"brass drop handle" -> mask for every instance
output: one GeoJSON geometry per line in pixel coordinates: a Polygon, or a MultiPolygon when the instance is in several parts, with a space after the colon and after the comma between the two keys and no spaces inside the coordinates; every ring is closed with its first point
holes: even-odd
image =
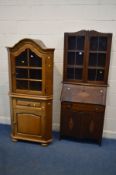
{"type": "Polygon", "coordinates": [[[21,63],[24,63],[26,61],[22,60],[21,63]]]}
{"type": "Polygon", "coordinates": [[[34,107],[36,107],[36,104],[33,104],[34,107]]]}

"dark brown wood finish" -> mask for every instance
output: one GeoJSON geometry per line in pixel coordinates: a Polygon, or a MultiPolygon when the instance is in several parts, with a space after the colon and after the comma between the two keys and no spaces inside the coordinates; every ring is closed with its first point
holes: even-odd
{"type": "Polygon", "coordinates": [[[44,44],[40,41],[29,39],[24,39],[20,41],[14,46],[8,49],[9,57],[9,76],[10,90],[9,92],[11,108],[11,114],[12,136],[12,140],[16,141],[17,140],[23,140],[39,142],[39,143],[46,144],[50,143],[52,140],[52,111],[53,89],[53,61],[54,49],[46,48],[44,44]]]}
{"type": "MultiPolygon", "coordinates": [[[[106,85],[107,83],[109,67],[110,59],[110,54],[111,46],[112,34],[110,33],[102,33],[94,31],[87,31],[83,30],[78,32],[72,33],[65,33],[64,36],[64,69],[63,78],[63,82],[81,83],[98,84],[102,84],[106,85]],[[104,77],[100,80],[91,80],[91,82],[88,78],[88,69],[89,67],[93,69],[94,68],[98,69],[102,68],[104,71],[104,77]],[[79,68],[79,66],[82,67],[82,77],[79,79],[69,79],[67,75],[67,68],[70,67],[70,68],[72,67],[79,68]],[[97,57],[100,58],[100,54],[106,58],[103,59],[106,59],[104,64],[102,63],[98,63],[98,66],[96,63],[96,67],[92,66],[89,66],[89,54],[93,54],[93,57],[95,57],[97,53],[97,57]],[[70,55],[70,61],[73,57],[74,60],[74,56],[73,54],[78,53],[80,52],[83,56],[83,64],[81,64],[81,66],[75,63],[69,65],[68,62],[68,52],[70,55]],[[106,48],[100,48],[102,49],[100,51],[98,47],[100,47],[100,40],[99,43],[97,43],[100,39],[102,40],[106,40],[106,44],[105,42],[106,48]],[[82,36],[83,41],[81,41],[83,45],[84,46],[76,46],[76,41],[73,43],[74,42],[73,40],[75,39],[79,40],[79,36],[81,38],[82,36]],[[92,51],[90,47],[91,45],[91,39],[93,37],[94,41],[93,43],[96,42],[99,46],[94,46],[97,48],[92,48],[94,49],[92,51]],[[68,44],[69,42],[73,45],[71,49],[70,45],[68,48],[68,44]],[[70,39],[72,36],[72,43],[71,43],[70,39]],[[104,65],[99,65],[99,64],[103,64],[104,65]],[[95,42],[94,40],[96,39],[96,41],[95,42]],[[72,52],[72,56],[71,55],[72,52]]],[[[101,47],[104,47],[102,45],[102,43],[101,42],[101,47]]],[[[80,57],[79,59],[81,60],[82,58],[80,57]]]]}
{"type": "Polygon", "coordinates": [[[102,138],[104,118],[104,115],[106,103],[106,96],[108,76],[110,60],[110,55],[112,35],[111,33],[102,33],[95,31],[87,31],[83,30],[78,32],[72,33],[64,33],[64,65],[63,80],[63,84],[61,96],[61,111],[60,134],[60,138],[73,138],[79,140],[87,140],[94,141],[101,144],[102,138]]]}

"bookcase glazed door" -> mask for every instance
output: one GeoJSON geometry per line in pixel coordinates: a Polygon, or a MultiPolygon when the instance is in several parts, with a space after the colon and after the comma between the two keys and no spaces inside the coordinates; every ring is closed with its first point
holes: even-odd
{"type": "Polygon", "coordinates": [[[111,34],[103,34],[95,32],[90,32],[89,34],[88,41],[89,45],[88,43],[89,50],[88,57],[88,76],[87,78],[88,82],[98,84],[106,84],[107,82],[108,73],[109,69],[110,54],[111,42],[111,34]]]}
{"type": "Polygon", "coordinates": [[[84,78],[84,72],[85,56],[86,55],[85,52],[86,34],[85,31],[81,31],[83,32],[78,32],[78,34],[69,34],[65,33],[64,50],[64,81],[70,81],[72,82],[77,81],[82,82],[84,78]]]}

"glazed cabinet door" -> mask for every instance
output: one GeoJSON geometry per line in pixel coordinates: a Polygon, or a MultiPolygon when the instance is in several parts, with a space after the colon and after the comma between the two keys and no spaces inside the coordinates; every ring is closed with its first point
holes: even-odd
{"type": "Polygon", "coordinates": [[[89,83],[102,84],[100,83],[106,84],[107,82],[109,68],[110,58],[110,54],[111,44],[112,34],[105,34],[93,31],[88,33],[88,57],[87,76],[87,80],[89,83]]]}
{"type": "Polygon", "coordinates": [[[84,78],[84,71],[85,57],[86,53],[85,52],[86,33],[85,31],[79,31],[81,32],[73,33],[65,33],[64,38],[64,70],[64,81],[74,82],[77,81],[82,82],[84,78]]]}
{"type": "Polygon", "coordinates": [[[11,54],[11,61],[13,66],[11,70],[11,76],[13,85],[12,87],[12,91],[18,93],[35,94],[43,94],[45,90],[44,83],[45,85],[45,55],[40,53],[36,50],[33,51],[33,47],[32,49],[30,45],[27,49],[26,46],[23,48],[23,52],[22,50],[15,53],[15,52],[11,54]]]}

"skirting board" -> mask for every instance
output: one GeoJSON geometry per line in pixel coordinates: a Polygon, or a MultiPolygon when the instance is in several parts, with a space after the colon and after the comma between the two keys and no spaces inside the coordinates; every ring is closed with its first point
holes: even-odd
{"type": "MultiPolygon", "coordinates": [[[[104,130],[103,133],[103,137],[105,138],[109,138],[116,139],[116,132],[114,131],[104,130]]],[[[6,118],[2,116],[0,116],[0,124],[9,124],[10,126],[11,123],[10,118],[6,118]]],[[[52,130],[55,131],[59,132],[60,128],[60,127],[59,123],[53,123],[52,130]]]]}
{"type": "Polygon", "coordinates": [[[0,117],[0,124],[11,124],[10,118],[5,117],[1,116],[0,117]]]}

